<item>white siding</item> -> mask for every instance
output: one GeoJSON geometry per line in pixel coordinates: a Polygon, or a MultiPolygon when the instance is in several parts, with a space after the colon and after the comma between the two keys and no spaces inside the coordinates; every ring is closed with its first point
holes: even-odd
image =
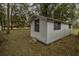
{"type": "Polygon", "coordinates": [[[34,21],[32,21],[31,26],[31,36],[37,38],[38,40],[43,42],[46,43],[47,37],[47,24],[46,20],[43,20],[44,19],[46,18],[42,18],[42,21],[40,18],[39,21],[39,32],[35,32],[34,29],[34,21]]]}
{"type": "Polygon", "coordinates": [[[46,41],[47,44],[57,40],[70,34],[71,30],[70,28],[69,30],[69,25],[65,24],[62,24],[61,22],[61,30],[54,30],[54,23],[48,22],[47,23],[47,43],[46,41]]]}

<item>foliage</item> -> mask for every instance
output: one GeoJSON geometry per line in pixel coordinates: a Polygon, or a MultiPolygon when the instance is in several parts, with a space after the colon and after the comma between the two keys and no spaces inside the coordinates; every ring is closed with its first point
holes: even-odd
{"type": "Polygon", "coordinates": [[[0,6],[0,25],[2,25],[2,22],[5,18],[5,9],[1,3],[0,6]]]}
{"type": "Polygon", "coordinates": [[[75,11],[76,11],[76,7],[75,4],[72,4],[72,3],[71,4],[65,3],[65,4],[64,3],[60,5],[60,6],[58,6],[59,5],[58,3],[53,3],[52,5],[51,3],[45,3],[45,4],[44,3],[41,3],[41,4],[40,3],[39,4],[34,4],[33,6],[35,7],[36,6],[36,8],[35,8],[35,15],[37,13],[38,15],[46,16],[46,17],[53,17],[54,19],[59,19],[60,20],[66,21],[66,20],[72,20],[75,19],[75,11]],[[56,10],[55,7],[57,7],[56,10]],[[54,12],[54,14],[52,12],[54,12]],[[58,7],[57,6],[58,6],[58,7]]]}
{"type": "MultiPolygon", "coordinates": [[[[78,16],[78,14],[74,13],[79,10],[76,10],[76,8],[75,4],[71,3],[70,4],[66,3],[63,3],[59,5],[59,3],[33,3],[29,4],[28,2],[28,4],[24,3],[11,3],[9,9],[12,9],[8,12],[10,12],[10,17],[9,26],[12,26],[10,27],[15,26],[20,27],[20,26],[24,27],[25,26],[27,21],[29,20],[31,16],[35,14],[44,16],[49,17],[53,17],[51,18],[58,19],[64,21],[69,20],[67,21],[75,20],[78,16]]],[[[6,17],[7,19],[6,15],[7,17],[6,13],[7,7],[6,9],[7,5],[5,4],[0,4],[0,22],[2,25],[6,25],[7,24],[6,21],[7,23],[6,17]],[[3,6],[4,5],[6,6],[3,6]]]]}
{"type": "Polygon", "coordinates": [[[11,19],[13,24],[17,26],[18,27],[22,27],[20,26],[24,27],[25,23],[26,20],[27,22],[27,11],[28,7],[27,9],[28,5],[26,4],[22,4],[18,3],[20,4],[12,4],[12,14],[11,12],[12,16],[11,14],[12,19],[11,19]]]}
{"type": "Polygon", "coordinates": [[[75,16],[75,4],[62,4],[61,6],[56,9],[54,13],[54,17],[55,19],[64,20],[73,20],[75,16]]]}

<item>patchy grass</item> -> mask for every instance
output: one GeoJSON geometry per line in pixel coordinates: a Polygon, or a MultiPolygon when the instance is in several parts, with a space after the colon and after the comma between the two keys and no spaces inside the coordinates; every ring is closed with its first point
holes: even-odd
{"type": "Polygon", "coordinates": [[[4,33],[0,31],[0,47],[4,42],[5,44],[6,38],[4,37],[4,33]]]}
{"type": "Polygon", "coordinates": [[[0,31],[0,54],[1,56],[4,50],[3,49],[3,48],[7,41],[8,40],[4,37],[4,33],[0,31]]]}
{"type": "Polygon", "coordinates": [[[72,34],[77,35],[78,35],[79,29],[79,28],[73,28],[72,30],[72,34]]]}
{"type": "Polygon", "coordinates": [[[17,30],[12,30],[10,34],[9,35],[5,35],[6,39],[8,39],[8,40],[4,46],[2,47],[4,48],[2,53],[0,53],[0,55],[19,55],[17,56],[21,55],[19,56],[26,55],[39,55],[37,56],[46,55],[79,55],[79,49],[78,51],[79,47],[79,38],[73,35],[72,35],[65,37],[62,39],[56,42],[53,42],[53,43],[49,45],[45,45],[39,42],[33,43],[32,43],[30,35],[30,31],[29,30],[21,29],[15,29],[17,30]]]}

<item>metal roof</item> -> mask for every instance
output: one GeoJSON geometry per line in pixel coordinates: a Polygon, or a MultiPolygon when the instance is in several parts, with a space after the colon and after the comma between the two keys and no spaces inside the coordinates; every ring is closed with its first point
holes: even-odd
{"type": "Polygon", "coordinates": [[[71,24],[71,22],[66,22],[61,20],[55,19],[48,17],[36,15],[32,15],[34,16],[31,16],[29,21],[26,23],[30,23],[34,20],[41,18],[46,18],[42,20],[47,20],[47,22],[55,22],[53,21],[60,22],[66,24],[71,24]]]}

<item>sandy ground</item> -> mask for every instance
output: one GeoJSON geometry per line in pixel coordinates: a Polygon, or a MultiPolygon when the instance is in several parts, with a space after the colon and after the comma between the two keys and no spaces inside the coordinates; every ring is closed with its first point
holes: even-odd
{"type": "Polygon", "coordinates": [[[38,56],[36,55],[40,56],[43,55],[41,56],[48,55],[79,55],[79,48],[78,50],[79,44],[79,38],[75,36],[71,35],[61,39],[59,41],[55,42],[53,42],[53,43],[49,45],[45,45],[37,41],[38,42],[32,43],[32,41],[30,35],[30,34],[29,30],[23,29],[17,29],[15,30],[11,30],[11,33],[9,35],[5,35],[5,36],[8,41],[6,42],[4,43],[6,44],[2,44],[4,45],[0,48],[2,49],[0,53],[0,55],[4,55],[15,56],[31,56],[29,55],[34,56],[34,55],[38,56]]]}

